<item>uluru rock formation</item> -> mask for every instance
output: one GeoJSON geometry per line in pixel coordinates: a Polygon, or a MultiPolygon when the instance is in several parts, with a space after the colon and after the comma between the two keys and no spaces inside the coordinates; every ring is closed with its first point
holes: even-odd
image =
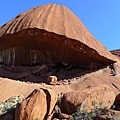
{"type": "Polygon", "coordinates": [[[104,64],[114,63],[116,61],[114,56],[99,42],[93,37],[79,19],[79,18],[74,15],[74,13],[64,6],[53,4],[47,4],[49,5],[45,5],[38,7],[34,8],[26,12],[19,14],[18,16],[1,27],[0,34],[0,62],[11,65],[32,64],[55,63],[61,62],[71,64],[88,65],[92,62],[94,62],[104,64]]]}
{"type": "Polygon", "coordinates": [[[120,49],[118,49],[110,51],[111,53],[119,57],[120,57],[120,49]]]}

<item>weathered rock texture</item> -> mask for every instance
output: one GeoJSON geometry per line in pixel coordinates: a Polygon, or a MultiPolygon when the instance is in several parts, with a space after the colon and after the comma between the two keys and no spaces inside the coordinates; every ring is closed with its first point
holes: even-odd
{"type": "Polygon", "coordinates": [[[50,4],[46,5],[34,8],[26,12],[20,14],[15,18],[1,27],[0,34],[0,61],[6,64],[14,65],[27,64],[35,64],[40,63],[38,64],[48,63],[55,62],[53,63],[61,62],[73,64],[90,64],[91,62],[95,62],[104,64],[108,63],[112,63],[116,61],[116,58],[112,56],[110,52],[99,42],[92,36],[79,19],[79,18],[74,15],[69,9],[64,6],[53,4],[50,4]]]}
{"type": "Polygon", "coordinates": [[[74,113],[77,109],[79,106],[80,110],[85,110],[90,111],[96,107],[101,108],[107,107],[109,108],[113,105],[115,98],[115,94],[112,90],[108,85],[101,85],[96,87],[86,88],[86,89],[82,91],[78,90],[77,91],[69,92],[63,95],[63,97],[61,101],[61,110],[65,113],[70,114],[74,113]]]}
{"type": "Polygon", "coordinates": [[[93,86],[93,88],[89,88],[83,91],[83,93],[86,92],[84,93],[89,94],[84,100],[81,105],[81,108],[79,109],[83,110],[87,109],[89,111],[92,109],[96,108],[94,107],[102,108],[106,108],[104,107],[110,108],[111,108],[111,107],[113,104],[115,100],[115,94],[113,90],[112,90],[110,86],[106,85],[101,85],[99,86],[94,88],[93,86]]]}
{"type": "Polygon", "coordinates": [[[37,118],[41,119],[42,120],[44,119],[45,115],[47,112],[47,104],[46,104],[47,102],[46,95],[43,90],[35,90],[27,97],[29,98],[27,98],[20,104],[18,104],[15,112],[15,120],[33,120],[37,118]]]}
{"type": "Polygon", "coordinates": [[[114,50],[110,51],[111,53],[120,57],[120,49],[116,49],[118,50],[114,50]]]}
{"type": "Polygon", "coordinates": [[[57,100],[57,96],[53,90],[49,89],[38,89],[34,90],[21,104],[18,104],[15,112],[15,120],[33,120],[37,119],[42,120],[47,119],[47,117],[51,114],[57,100]]]}

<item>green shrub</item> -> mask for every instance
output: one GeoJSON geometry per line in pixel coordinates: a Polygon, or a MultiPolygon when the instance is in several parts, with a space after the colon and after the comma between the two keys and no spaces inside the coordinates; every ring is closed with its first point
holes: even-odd
{"type": "Polygon", "coordinates": [[[103,115],[104,115],[110,120],[120,120],[120,117],[119,119],[115,119],[118,118],[116,115],[112,116],[110,110],[109,111],[108,107],[104,107],[103,108],[102,103],[103,102],[99,103],[100,107],[99,109],[96,105],[98,103],[94,101],[92,102],[93,108],[91,111],[92,112],[88,112],[85,108],[84,110],[80,110],[80,108],[78,107],[75,113],[72,114],[72,120],[95,120],[98,116],[103,115]]]}
{"type": "Polygon", "coordinates": [[[10,98],[4,102],[1,102],[0,105],[0,115],[1,115],[15,108],[16,108],[17,103],[21,102],[22,100],[23,99],[18,96],[15,96],[10,98]]]}

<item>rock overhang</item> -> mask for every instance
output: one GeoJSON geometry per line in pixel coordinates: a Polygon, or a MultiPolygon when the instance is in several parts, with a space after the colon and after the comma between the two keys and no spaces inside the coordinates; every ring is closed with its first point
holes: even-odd
{"type": "Polygon", "coordinates": [[[99,42],[92,36],[82,23],[69,9],[64,6],[62,6],[54,4],[49,4],[51,5],[46,5],[34,8],[30,10],[19,15],[14,19],[2,26],[0,30],[0,45],[1,43],[0,52],[0,58],[1,62],[8,64],[29,64],[37,63],[39,64],[48,63],[55,62],[53,63],[62,62],[72,64],[83,64],[88,65],[92,62],[107,64],[115,63],[116,59],[100,42],[99,42]]]}

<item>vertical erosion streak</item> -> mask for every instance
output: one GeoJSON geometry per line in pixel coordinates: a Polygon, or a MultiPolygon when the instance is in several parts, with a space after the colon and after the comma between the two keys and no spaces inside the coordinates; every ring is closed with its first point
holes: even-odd
{"type": "Polygon", "coordinates": [[[16,29],[16,33],[17,32],[20,30],[27,28],[29,28],[31,22],[30,21],[30,17],[28,17],[32,14],[32,10],[27,11],[29,12],[23,13],[25,14],[21,16],[21,20],[19,20],[17,25],[15,29],[16,29]],[[23,17],[22,18],[22,16],[23,16],[23,17]]]}
{"type": "MultiPolygon", "coordinates": [[[[60,41],[62,42],[62,44],[60,52],[60,58],[59,58],[61,61],[62,63],[62,61],[66,56],[65,57],[66,49],[67,48],[66,45],[67,45],[65,39],[60,41]]],[[[62,28],[64,31],[64,35],[66,35],[66,29],[67,31],[66,26],[66,18],[64,8],[64,6],[61,7],[62,11],[62,18],[63,16],[62,20],[63,18],[62,24],[63,28],[62,28]]]]}
{"type": "Polygon", "coordinates": [[[36,28],[41,28],[41,24],[42,18],[41,20],[43,13],[44,15],[44,13],[46,9],[46,7],[44,6],[42,7],[40,7],[38,11],[40,12],[37,12],[36,10],[37,15],[37,19],[35,25],[36,28]]]}
{"type": "Polygon", "coordinates": [[[50,22],[53,21],[54,17],[51,18],[52,15],[53,17],[54,5],[55,7],[54,3],[53,5],[47,7],[47,9],[44,14],[45,14],[46,17],[44,23],[44,29],[50,31],[48,30],[52,31],[53,26],[54,22],[50,22]],[[49,14],[48,15],[48,13],[49,13],[49,14]]]}
{"type": "Polygon", "coordinates": [[[39,22],[37,23],[37,27],[39,27],[41,29],[45,29],[46,27],[47,21],[46,20],[49,12],[51,8],[51,6],[46,6],[44,9],[44,11],[42,11],[38,14],[40,14],[39,18],[39,22]]]}

